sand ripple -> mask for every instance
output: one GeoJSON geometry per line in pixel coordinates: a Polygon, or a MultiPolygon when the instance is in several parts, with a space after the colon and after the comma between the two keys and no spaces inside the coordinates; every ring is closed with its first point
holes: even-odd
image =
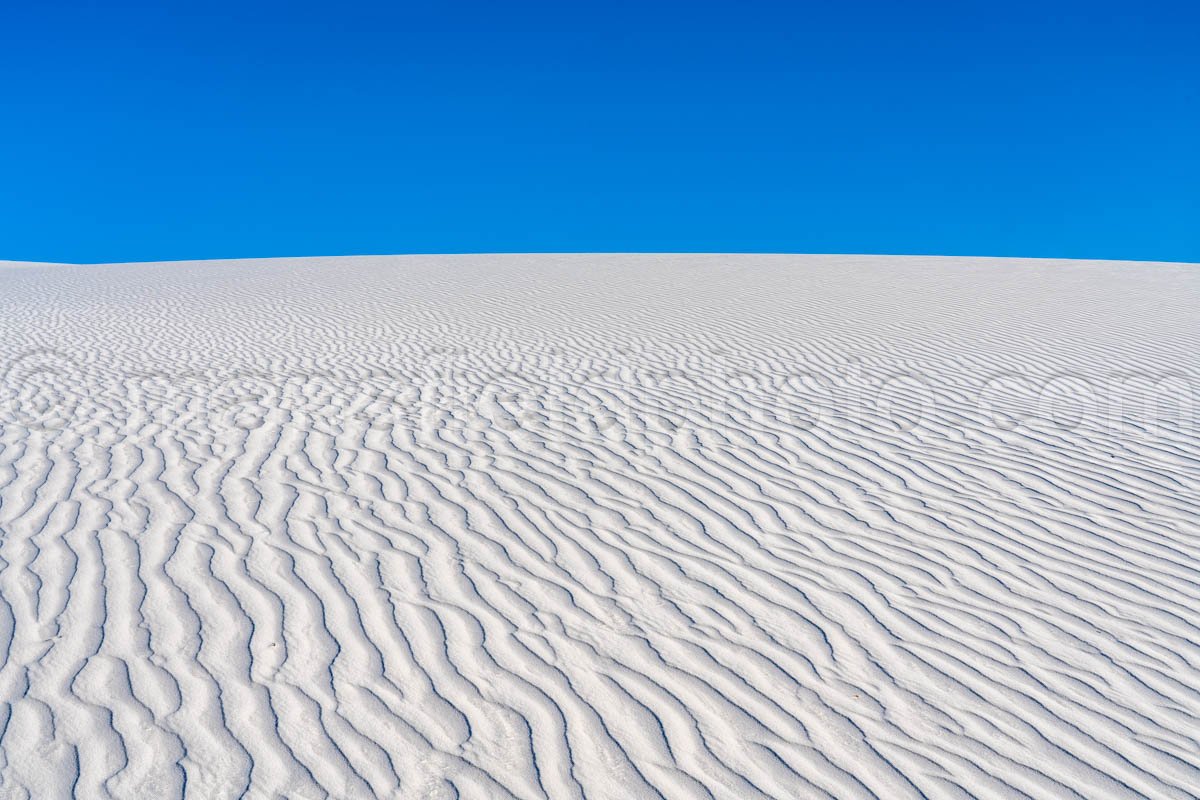
{"type": "Polygon", "coordinates": [[[1200,267],[1188,265],[849,257],[611,255],[375,258],[2,268],[0,280],[0,798],[641,798],[1198,797],[1200,786],[1200,450],[1195,407],[1200,369],[1200,267]]]}

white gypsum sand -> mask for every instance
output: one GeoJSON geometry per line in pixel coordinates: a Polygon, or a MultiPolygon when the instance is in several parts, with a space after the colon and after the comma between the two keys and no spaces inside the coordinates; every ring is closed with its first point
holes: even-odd
{"type": "Polygon", "coordinates": [[[855,256],[509,255],[296,259],[0,269],[0,798],[637,798],[1196,797],[1200,792],[1200,445],[1196,422],[1200,343],[1200,265],[855,256]]]}

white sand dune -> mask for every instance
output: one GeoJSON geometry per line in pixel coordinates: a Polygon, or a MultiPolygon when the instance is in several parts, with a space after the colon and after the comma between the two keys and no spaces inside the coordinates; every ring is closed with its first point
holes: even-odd
{"type": "Polygon", "coordinates": [[[1194,406],[1200,371],[1200,265],[838,256],[519,255],[308,259],[0,268],[0,798],[919,798],[1193,798],[1200,795],[1200,443],[1194,406]]]}

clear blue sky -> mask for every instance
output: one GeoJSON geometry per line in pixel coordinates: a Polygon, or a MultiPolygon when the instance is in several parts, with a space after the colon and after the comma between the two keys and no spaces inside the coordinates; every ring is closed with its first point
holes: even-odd
{"type": "Polygon", "coordinates": [[[81,262],[365,253],[528,251],[720,251],[926,253],[1200,261],[1200,4],[1193,0],[924,2],[474,2],[64,2],[0,1],[0,258],[81,262]]]}

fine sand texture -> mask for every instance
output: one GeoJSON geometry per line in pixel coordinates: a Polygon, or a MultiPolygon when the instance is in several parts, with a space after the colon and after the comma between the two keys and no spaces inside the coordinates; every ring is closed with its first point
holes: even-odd
{"type": "Polygon", "coordinates": [[[0,798],[574,799],[693,798],[1197,798],[1200,785],[1200,265],[915,257],[608,254],[372,257],[96,265],[0,265],[0,798]]]}

